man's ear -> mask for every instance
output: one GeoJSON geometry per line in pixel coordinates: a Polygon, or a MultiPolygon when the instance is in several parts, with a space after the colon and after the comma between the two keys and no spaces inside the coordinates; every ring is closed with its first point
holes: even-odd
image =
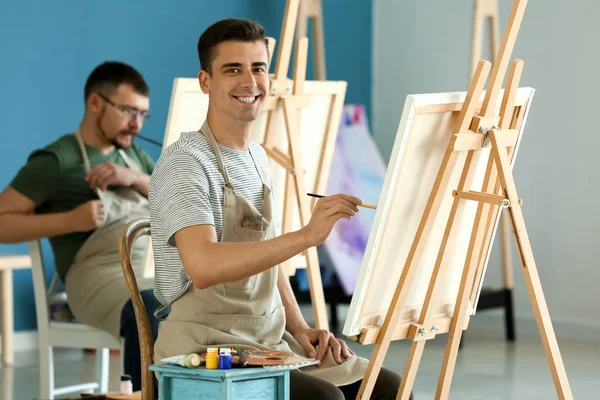
{"type": "Polygon", "coordinates": [[[102,104],[103,100],[97,93],[93,92],[91,92],[86,101],[86,108],[90,111],[94,113],[99,113],[102,107],[102,104]]]}
{"type": "Polygon", "coordinates": [[[200,87],[201,89],[204,94],[209,94],[210,90],[210,82],[211,78],[209,73],[202,69],[198,72],[198,76],[200,87]]]}

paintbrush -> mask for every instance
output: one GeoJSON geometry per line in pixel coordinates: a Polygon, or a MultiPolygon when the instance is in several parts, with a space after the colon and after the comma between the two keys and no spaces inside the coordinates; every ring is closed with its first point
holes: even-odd
{"type": "MultiPolygon", "coordinates": [[[[363,203],[357,206],[371,209],[376,209],[376,206],[371,204],[365,203],[363,203]]],[[[316,194],[308,193],[306,195],[317,198],[322,198],[327,196],[325,196],[316,194]]]]}

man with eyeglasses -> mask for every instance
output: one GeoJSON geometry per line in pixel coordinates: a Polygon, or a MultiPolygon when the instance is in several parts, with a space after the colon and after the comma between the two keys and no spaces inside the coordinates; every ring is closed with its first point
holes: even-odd
{"type": "MultiPolygon", "coordinates": [[[[149,216],[148,197],[149,177],[156,163],[133,141],[149,116],[149,89],[142,75],[131,66],[118,62],[105,62],[97,67],[88,78],[84,89],[85,109],[83,118],[77,130],[60,138],[42,149],[34,151],[8,187],[0,195],[0,243],[13,243],[48,238],[52,247],[58,276],[65,285],[70,310],[76,318],[89,325],[103,329],[118,337],[125,337],[125,373],[132,375],[134,390],[140,390],[141,384],[139,345],[133,308],[122,274],[118,245],[121,228],[132,219],[149,216]]],[[[152,316],[159,304],[152,292],[153,280],[142,278],[142,271],[147,251],[148,241],[137,241],[133,251],[133,261],[142,297],[147,308],[155,338],[158,330],[158,320],[152,316]]]]}

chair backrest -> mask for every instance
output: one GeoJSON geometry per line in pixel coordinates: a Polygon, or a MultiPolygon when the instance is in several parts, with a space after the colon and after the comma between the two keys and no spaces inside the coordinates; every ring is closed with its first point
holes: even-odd
{"type": "Polygon", "coordinates": [[[66,304],[68,299],[65,292],[60,293],[56,291],[59,285],[59,279],[57,274],[55,274],[52,283],[48,289],[45,273],[45,269],[40,239],[28,242],[29,251],[31,259],[31,266],[34,288],[34,296],[35,300],[37,324],[42,329],[50,324],[50,306],[56,304],[66,304]]]}
{"type": "Polygon", "coordinates": [[[148,316],[138,287],[131,260],[131,250],[136,239],[145,235],[151,236],[150,221],[146,218],[142,218],[130,221],[123,229],[120,237],[119,248],[121,261],[125,282],[130,294],[132,300],[138,331],[138,335],[140,347],[142,374],[142,400],[152,400],[156,399],[156,383],[154,377],[154,373],[148,369],[153,361],[154,342],[151,328],[148,316]]]}
{"type": "Polygon", "coordinates": [[[34,297],[35,301],[37,322],[39,329],[43,329],[44,326],[48,326],[50,321],[48,300],[47,299],[47,286],[40,240],[38,240],[28,242],[29,251],[32,263],[31,267],[34,289],[34,297]]]}

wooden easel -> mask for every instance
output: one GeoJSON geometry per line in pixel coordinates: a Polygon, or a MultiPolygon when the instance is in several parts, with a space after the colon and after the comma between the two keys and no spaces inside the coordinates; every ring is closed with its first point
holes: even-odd
{"type": "Polygon", "coordinates": [[[309,19],[311,20],[312,35],[314,43],[313,50],[314,75],[316,80],[326,80],[326,70],[325,57],[324,38],[323,17],[322,4],[321,0],[301,0],[296,35],[297,39],[307,37],[307,27],[309,19]]]}
{"type": "Polygon", "coordinates": [[[447,345],[435,399],[447,399],[455,366],[461,336],[468,320],[467,309],[475,278],[484,264],[480,254],[485,242],[489,242],[495,225],[489,222],[488,216],[502,207],[508,211],[521,261],[527,286],[557,392],[560,399],[573,398],[544,297],[527,232],[512,172],[511,163],[519,133],[510,127],[513,119],[514,102],[524,63],[518,59],[512,62],[499,114],[495,114],[496,102],[526,7],[527,0],[515,0],[499,52],[493,67],[488,89],[480,111],[476,114],[479,99],[490,71],[491,63],[483,60],[478,63],[454,131],[446,151],[382,328],[379,333],[365,377],[356,399],[369,399],[391,341],[405,301],[412,284],[421,255],[430,233],[443,195],[448,189],[450,178],[457,163],[460,152],[467,152],[465,163],[457,188],[453,191],[454,199],[420,316],[409,328],[408,338],[413,341],[403,374],[397,399],[405,400],[409,398],[425,344],[439,333],[449,332],[447,345]],[[465,200],[479,202],[456,302],[449,326],[445,323],[444,329],[433,323],[438,284],[444,277],[447,265],[444,255],[455,218],[464,205],[465,200]],[[481,152],[475,151],[487,146],[489,141],[491,152],[484,179],[482,192],[468,191],[474,178],[474,169],[481,152]]]}
{"type": "MultiPolygon", "coordinates": [[[[299,9],[299,0],[287,0],[286,8],[280,38],[280,46],[278,52],[274,74],[270,81],[270,92],[263,109],[268,112],[266,130],[262,145],[267,155],[288,171],[286,182],[283,222],[282,220],[283,233],[291,232],[293,219],[294,202],[299,212],[300,222],[303,227],[309,222],[311,211],[311,202],[306,195],[305,172],[300,147],[300,121],[301,109],[310,105],[311,97],[303,94],[303,86],[305,81],[307,57],[308,39],[304,37],[297,41],[294,63],[293,79],[287,78],[288,70],[291,56],[293,36],[299,9]],[[281,127],[277,125],[274,113],[278,106],[282,108],[289,147],[284,151],[277,147],[277,135],[281,127]]],[[[328,322],[318,256],[316,247],[312,247],[303,253],[306,263],[312,304],[317,328],[322,329],[328,329],[328,322]]],[[[295,271],[294,264],[288,262],[284,264],[288,273],[295,271]]]]}
{"type": "MultiPolygon", "coordinates": [[[[489,51],[491,62],[495,64],[495,59],[499,46],[499,23],[498,0],[475,0],[474,5],[474,9],[472,41],[470,67],[470,75],[472,78],[478,62],[481,58],[483,43],[483,36],[484,24],[487,19],[488,24],[489,42],[489,51]]],[[[506,333],[507,339],[511,341],[515,339],[513,315],[512,311],[512,291],[514,287],[514,282],[513,267],[510,240],[510,229],[508,215],[505,213],[501,215],[500,224],[500,252],[502,271],[503,291],[490,293],[488,296],[502,296],[507,308],[505,317],[506,321],[506,333]]]]}

